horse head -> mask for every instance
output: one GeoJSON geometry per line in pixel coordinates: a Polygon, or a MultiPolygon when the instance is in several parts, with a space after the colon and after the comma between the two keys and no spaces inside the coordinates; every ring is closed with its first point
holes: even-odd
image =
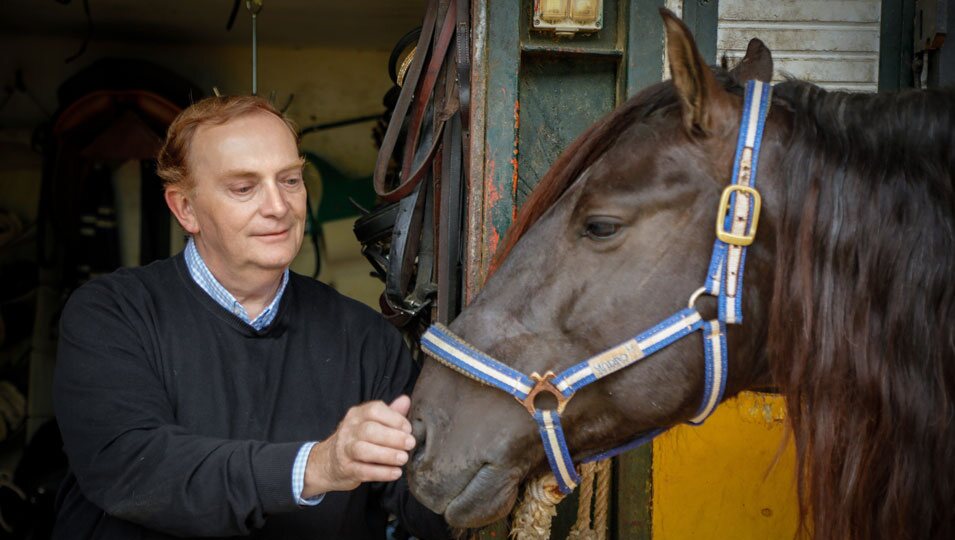
{"type": "MultiPolygon", "coordinates": [[[[790,81],[777,86],[764,127],[758,165],[762,209],[756,240],[745,252],[744,324],[729,326],[725,339],[728,361],[724,398],[749,388],[774,385],[784,392],[796,440],[802,513],[810,506],[817,538],[948,538],[955,534],[955,489],[934,484],[933,470],[955,470],[955,226],[955,93],[904,93],[894,96],[828,93],[808,83],[790,81]]],[[[631,338],[682,308],[708,275],[719,197],[733,175],[746,80],[770,81],[772,57],[762,42],[753,39],[742,62],[731,72],[707,68],[686,25],[663,9],[671,80],[645,89],[585,132],[555,162],[521,210],[496,258],[483,290],[449,327],[465,343],[523,374],[559,372],[631,338]]],[[[413,495],[457,527],[478,527],[507,515],[525,478],[547,471],[549,461],[533,418],[513,397],[428,360],[414,390],[411,418],[418,445],[407,470],[413,495]]],[[[703,346],[695,339],[683,339],[575,392],[561,415],[566,445],[574,462],[694,417],[708,382],[703,346]]],[[[705,296],[694,304],[703,319],[716,318],[712,298],[705,296]]],[[[537,409],[558,407],[551,393],[537,396],[537,409]]]]}
{"type": "MultiPolygon", "coordinates": [[[[484,289],[449,327],[474,347],[524,373],[558,371],[621,342],[677,310],[699,286],[708,264],[716,205],[730,175],[742,98],[724,88],[748,77],[769,80],[773,67],[767,48],[755,41],[732,81],[720,81],[705,64],[686,25],[666,11],[667,48],[673,80],[645,90],[585,133],[557,160],[528,201],[503,250],[508,251],[484,289]]],[[[415,390],[412,417],[419,444],[408,477],[417,497],[457,526],[478,526],[504,516],[514,503],[520,482],[529,474],[546,470],[546,458],[531,416],[507,394],[491,390],[440,365],[426,364],[415,390]]],[[[672,425],[690,417],[699,406],[704,377],[703,349],[697,340],[685,340],[639,364],[584,389],[569,402],[563,416],[567,444],[577,457],[616,447],[653,428],[672,425]]],[[[761,341],[766,329],[765,302],[771,288],[772,244],[772,195],[767,193],[759,242],[749,253],[747,312],[753,323],[731,335],[728,395],[767,379],[761,341]]]]}

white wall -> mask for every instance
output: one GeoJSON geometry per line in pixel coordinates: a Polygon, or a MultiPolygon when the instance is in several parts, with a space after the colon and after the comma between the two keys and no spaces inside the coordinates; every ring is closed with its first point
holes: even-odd
{"type": "Polygon", "coordinates": [[[731,66],[742,57],[751,37],[759,37],[772,51],[776,70],[774,77],[777,81],[789,75],[816,83],[825,88],[872,92],[877,91],[879,51],[881,3],[877,0],[721,0],[719,4],[718,56],[727,55],[731,66]]]}

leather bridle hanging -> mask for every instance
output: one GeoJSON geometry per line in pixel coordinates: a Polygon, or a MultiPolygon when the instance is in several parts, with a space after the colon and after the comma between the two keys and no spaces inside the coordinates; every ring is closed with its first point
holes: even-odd
{"type": "MultiPolygon", "coordinates": [[[[459,282],[461,231],[463,220],[463,196],[467,183],[466,151],[468,138],[468,116],[470,93],[470,60],[469,3],[463,0],[430,0],[412,59],[403,79],[399,96],[381,144],[374,174],[374,187],[380,198],[398,206],[388,212],[395,214],[387,256],[369,247],[368,237],[380,235],[380,231],[367,229],[370,217],[356,223],[356,234],[365,245],[366,254],[384,277],[386,285],[382,306],[384,313],[399,327],[421,316],[438,299],[438,320],[447,321],[456,313],[459,282]],[[392,186],[388,182],[389,162],[398,159],[400,173],[392,186]],[[395,152],[404,129],[404,147],[395,152]],[[453,84],[440,84],[449,78],[453,84]],[[445,92],[435,92],[439,85],[445,92]],[[451,55],[452,40],[456,44],[451,55]],[[451,68],[452,57],[456,67],[451,68]]],[[[382,215],[373,218],[380,223],[382,215]]]]}

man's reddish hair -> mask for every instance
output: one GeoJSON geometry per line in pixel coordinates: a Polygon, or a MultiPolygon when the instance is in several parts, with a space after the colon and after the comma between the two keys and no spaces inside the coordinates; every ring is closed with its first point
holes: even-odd
{"type": "Polygon", "coordinates": [[[289,129],[298,144],[297,127],[267,100],[257,96],[215,96],[198,101],[181,112],[173,121],[168,129],[166,138],[158,156],[157,173],[162,179],[166,189],[173,187],[191,187],[195,182],[189,178],[188,159],[193,138],[198,128],[208,125],[222,125],[236,118],[261,111],[275,116],[283,121],[289,129]]]}

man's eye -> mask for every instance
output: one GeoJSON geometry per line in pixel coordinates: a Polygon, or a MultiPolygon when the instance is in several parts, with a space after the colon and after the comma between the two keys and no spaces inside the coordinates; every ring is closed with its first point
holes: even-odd
{"type": "Polygon", "coordinates": [[[589,237],[596,240],[605,240],[613,237],[621,230],[621,224],[617,222],[606,219],[593,219],[586,222],[584,234],[589,237]]]}
{"type": "Polygon", "coordinates": [[[242,195],[248,194],[252,192],[252,187],[250,186],[240,186],[232,188],[232,190],[235,194],[242,195]]]}
{"type": "Polygon", "coordinates": [[[285,180],[286,184],[290,186],[295,186],[301,183],[302,181],[300,178],[296,177],[292,177],[285,180]]]}

